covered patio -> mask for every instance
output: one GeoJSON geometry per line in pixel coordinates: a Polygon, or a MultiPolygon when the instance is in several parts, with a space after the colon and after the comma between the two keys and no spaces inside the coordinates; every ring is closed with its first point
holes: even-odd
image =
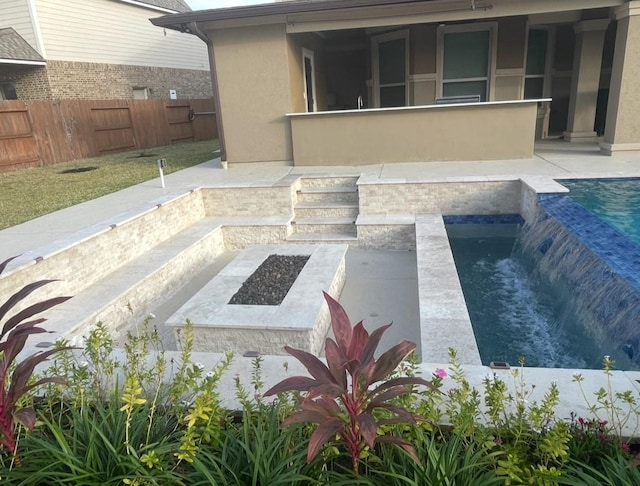
{"type": "Polygon", "coordinates": [[[223,138],[223,159],[232,164],[252,162],[275,162],[291,165],[354,165],[395,162],[466,160],[526,159],[533,156],[534,140],[561,138],[566,142],[599,142],[603,153],[610,154],[640,150],[640,90],[632,75],[640,58],[640,45],[632,40],[640,33],[640,2],[621,0],[564,0],[552,3],[541,0],[515,3],[507,0],[480,1],[406,0],[321,0],[310,2],[291,2],[175,14],[152,20],[153,24],[197,35],[209,45],[213,81],[218,97],[218,126],[223,138]]]}

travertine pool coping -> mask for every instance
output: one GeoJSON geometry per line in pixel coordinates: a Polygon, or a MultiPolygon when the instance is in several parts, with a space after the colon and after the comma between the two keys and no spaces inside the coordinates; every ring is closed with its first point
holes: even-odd
{"type": "Polygon", "coordinates": [[[249,351],[275,355],[285,354],[284,345],[300,348],[316,354],[321,352],[330,322],[328,310],[323,298],[322,290],[338,299],[345,281],[345,256],[349,245],[258,245],[245,249],[227,266],[166,321],[166,325],[174,328],[178,342],[183,339],[187,318],[193,325],[194,350],[198,351],[219,352],[231,351],[242,354],[249,351]],[[244,282],[269,255],[310,255],[309,259],[280,305],[232,305],[228,303],[244,282]]]}

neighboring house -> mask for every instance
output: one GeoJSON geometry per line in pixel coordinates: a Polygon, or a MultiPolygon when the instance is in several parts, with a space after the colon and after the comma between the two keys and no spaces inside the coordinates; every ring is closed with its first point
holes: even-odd
{"type": "Polygon", "coordinates": [[[176,98],[210,98],[212,94],[207,47],[196,38],[182,35],[173,31],[154,28],[148,18],[164,14],[191,11],[184,0],[3,0],[0,4],[0,99],[36,100],[81,99],[127,99],[170,98],[172,92],[176,98]]]}
{"type": "Polygon", "coordinates": [[[321,0],[281,2],[254,6],[180,13],[151,19],[156,26],[196,34],[209,46],[218,92],[218,129],[222,135],[223,155],[229,163],[272,161],[299,164],[358,164],[423,160],[506,159],[532,157],[534,137],[563,136],[568,142],[599,141],[605,154],[640,150],[640,2],[635,0],[321,0]]]}

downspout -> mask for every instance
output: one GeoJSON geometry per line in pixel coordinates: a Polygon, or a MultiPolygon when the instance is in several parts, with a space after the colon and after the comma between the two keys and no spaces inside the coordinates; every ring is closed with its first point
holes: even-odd
{"type": "Polygon", "coordinates": [[[218,86],[217,73],[213,43],[209,37],[203,32],[199,28],[196,22],[195,21],[188,23],[188,31],[196,36],[206,43],[207,47],[210,67],[210,73],[213,95],[215,106],[215,114],[217,126],[220,150],[221,161],[226,163],[227,159],[226,154],[226,147],[224,133],[220,99],[218,86]]]}

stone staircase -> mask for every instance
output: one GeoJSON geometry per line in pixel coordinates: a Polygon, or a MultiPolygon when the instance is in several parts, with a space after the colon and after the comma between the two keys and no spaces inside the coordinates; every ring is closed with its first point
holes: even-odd
{"type": "Polygon", "coordinates": [[[301,186],[297,193],[297,202],[294,208],[294,219],[292,223],[293,233],[286,239],[290,242],[317,243],[357,243],[356,219],[359,211],[358,189],[356,183],[359,176],[342,176],[338,177],[319,176],[301,178],[301,186]]]}

